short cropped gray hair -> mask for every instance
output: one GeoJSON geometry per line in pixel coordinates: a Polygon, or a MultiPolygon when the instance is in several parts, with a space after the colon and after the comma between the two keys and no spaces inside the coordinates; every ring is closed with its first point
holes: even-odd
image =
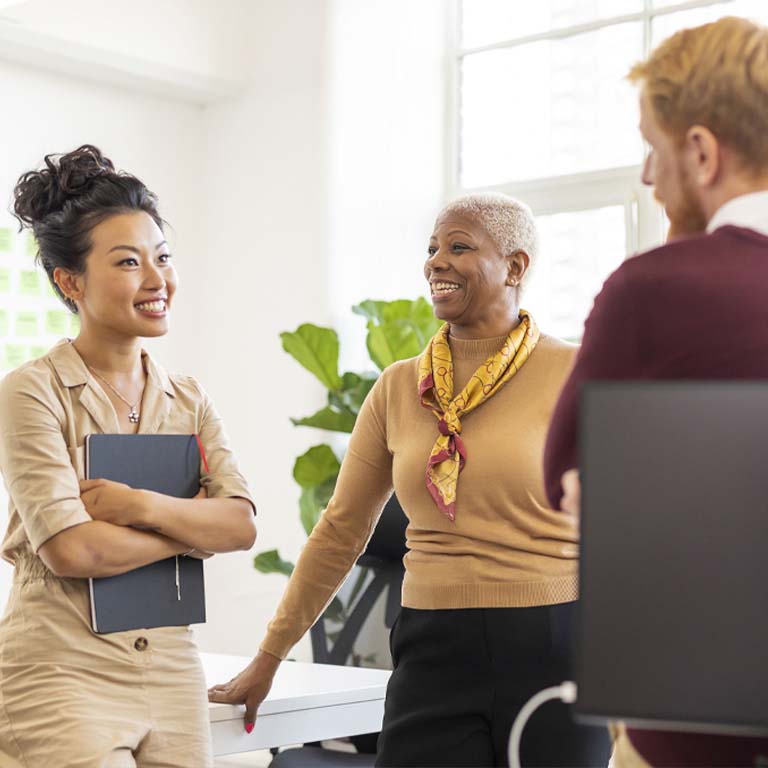
{"type": "Polygon", "coordinates": [[[535,267],[538,255],[539,239],[535,219],[528,205],[503,193],[482,192],[469,194],[456,198],[443,208],[438,215],[438,220],[451,213],[467,215],[484,228],[504,257],[520,249],[529,255],[530,264],[521,282],[521,288],[525,288],[535,267]]]}

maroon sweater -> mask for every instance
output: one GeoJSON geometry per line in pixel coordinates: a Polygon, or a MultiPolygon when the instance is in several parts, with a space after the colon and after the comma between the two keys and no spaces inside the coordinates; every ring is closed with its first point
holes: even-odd
{"type": "MultiPolygon", "coordinates": [[[[579,398],[582,383],[589,380],[654,379],[768,379],[768,238],[750,229],[726,226],[710,234],[685,238],[628,260],[608,278],[586,323],[582,346],[556,406],[545,449],[545,485],[552,508],[559,509],[562,493],[560,478],[566,470],[580,466],[577,448],[579,398]]],[[[674,733],[633,729],[628,732],[635,748],[652,766],[732,766],[753,765],[757,754],[768,755],[768,739],[674,733]]]]}

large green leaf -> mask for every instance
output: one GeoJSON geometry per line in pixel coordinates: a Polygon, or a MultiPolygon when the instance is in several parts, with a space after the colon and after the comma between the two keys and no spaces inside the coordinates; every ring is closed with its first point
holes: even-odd
{"type": "Polygon", "coordinates": [[[390,301],[366,300],[357,305],[352,307],[353,313],[360,315],[377,324],[401,320],[407,320],[412,318],[416,303],[422,303],[429,308],[429,304],[421,297],[415,300],[402,299],[390,301]]]}
{"type": "Polygon", "coordinates": [[[329,393],[329,404],[341,409],[348,409],[356,415],[358,414],[365,398],[379,376],[375,373],[367,373],[359,374],[348,372],[342,376],[343,386],[341,391],[337,393],[329,393]]]}
{"type": "MultiPolygon", "coordinates": [[[[311,416],[300,419],[292,419],[293,423],[332,431],[351,432],[361,406],[379,374],[346,372],[342,377],[338,373],[339,340],[334,330],[304,323],[294,331],[281,333],[283,348],[318,379],[328,390],[328,405],[311,416]]],[[[440,326],[429,303],[423,297],[415,300],[377,301],[368,299],[352,309],[368,321],[367,345],[372,359],[378,368],[382,370],[395,361],[418,355],[440,326]]],[[[319,445],[311,448],[295,461],[294,477],[302,489],[299,505],[302,525],[309,536],[334,492],[340,464],[329,445],[319,445]]],[[[261,553],[254,558],[254,567],[261,572],[291,574],[294,565],[280,558],[277,549],[261,553]]],[[[334,598],[325,614],[343,619],[347,611],[338,598],[334,598]]],[[[352,599],[356,599],[362,584],[362,579],[353,590],[352,599]]]]}
{"type": "Polygon", "coordinates": [[[326,443],[311,448],[295,461],[293,473],[294,479],[303,489],[321,485],[331,479],[336,477],[340,468],[340,463],[330,447],[326,443]]]}
{"type": "Polygon", "coordinates": [[[365,375],[369,375],[367,376],[373,375],[375,379],[376,374],[360,374],[352,372],[345,372],[342,376],[342,391],[345,391],[353,389],[359,385],[365,375]]]}
{"type": "Polygon", "coordinates": [[[294,569],[294,565],[287,561],[281,559],[277,550],[266,551],[262,552],[255,556],[253,561],[255,569],[263,573],[281,573],[290,577],[294,569]]]}
{"type": "Polygon", "coordinates": [[[381,311],[382,315],[382,322],[385,323],[401,320],[409,320],[413,318],[414,310],[420,300],[423,303],[424,299],[410,300],[404,299],[386,302],[381,311]]]}
{"type": "Polygon", "coordinates": [[[372,360],[381,371],[396,361],[416,356],[422,351],[418,336],[412,327],[403,323],[387,323],[383,325],[375,325],[369,322],[368,328],[369,330],[366,343],[369,354],[372,360]]]}
{"type": "Polygon", "coordinates": [[[354,312],[368,319],[368,329],[367,346],[371,359],[382,370],[395,361],[419,355],[429,340],[437,331],[441,324],[435,317],[431,306],[422,296],[415,300],[397,300],[388,302],[371,300],[364,301],[352,308],[354,312]]]}
{"type": "Polygon", "coordinates": [[[314,487],[303,488],[301,494],[299,502],[300,512],[300,519],[305,532],[309,536],[320,517],[322,513],[322,508],[317,501],[314,487]]]}
{"type": "Polygon", "coordinates": [[[299,502],[301,523],[308,536],[311,533],[329,502],[335,489],[337,475],[334,475],[320,485],[311,487],[303,488],[299,502]]]}
{"type": "Polygon", "coordinates": [[[345,372],[341,378],[341,386],[337,390],[328,390],[328,405],[311,416],[300,419],[290,419],[296,425],[311,426],[317,428],[346,433],[351,433],[362,403],[376,380],[378,374],[372,373],[359,374],[352,372],[345,372]]]}
{"type": "Polygon", "coordinates": [[[310,324],[304,324],[299,326],[295,332],[284,332],[280,334],[284,350],[290,354],[305,368],[312,373],[329,389],[335,390],[340,388],[342,383],[338,371],[339,343],[338,336],[333,329],[321,327],[310,324]]]}
{"type": "Polygon", "coordinates": [[[384,309],[389,303],[385,301],[370,300],[366,300],[352,307],[353,313],[364,317],[375,322],[382,322],[384,319],[383,315],[384,309]]]}
{"type": "Polygon", "coordinates": [[[294,425],[308,426],[326,430],[347,433],[351,433],[356,420],[356,413],[344,406],[338,407],[327,406],[311,416],[300,419],[290,419],[294,425]]]}
{"type": "Polygon", "coordinates": [[[421,349],[425,347],[430,338],[436,333],[442,323],[434,315],[433,307],[422,296],[412,301],[405,300],[389,302],[382,310],[383,321],[381,325],[386,326],[393,324],[403,324],[413,329],[418,338],[421,349]]]}
{"type": "Polygon", "coordinates": [[[331,499],[335,490],[336,482],[338,478],[338,473],[337,473],[315,488],[315,493],[317,501],[324,510],[327,506],[331,499]]]}
{"type": "Polygon", "coordinates": [[[437,332],[444,322],[435,317],[433,308],[427,300],[422,297],[420,297],[412,303],[410,319],[419,338],[420,345],[423,350],[428,342],[437,332]]]}
{"type": "Polygon", "coordinates": [[[438,328],[441,321],[436,319],[431,305],[423,296],[413,300],[403,299],[390,301],[368,300],[362,302],[352,308],[352,312],[378,324],[400,320],[410,320],[419,324],[435,324],[438,328]]]}

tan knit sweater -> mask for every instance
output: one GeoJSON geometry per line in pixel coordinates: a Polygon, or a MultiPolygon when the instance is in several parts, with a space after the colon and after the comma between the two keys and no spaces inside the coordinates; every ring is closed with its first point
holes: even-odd
{"type": "MultiPolygon", "coordinates": [[[[366,546],[383,507],[393,488],[409,520],[402,601],[405,607],[423,609],[536,606],[570,601],[577,598],[577,529],[573,518],[547,508],[542,477],[542,453],[549,420],[576,348],[543,334],[529,361],[495,395],[462,419],[462,435],[467,451],[467,463],[459,478],[455,524],[439,512],[424,484],[427,460],[437,435],[437,419],[420,405],[417,389],[417,358],[399,362],[385,370],[362,406],[342,467],[334,496],[306,544],[262,644],[262,649],[282,659],[319,617],[366,546]]],[[[499,349],[505,337],[480,340],[451,340],[457,394],[482,362],[499,349]]]]}

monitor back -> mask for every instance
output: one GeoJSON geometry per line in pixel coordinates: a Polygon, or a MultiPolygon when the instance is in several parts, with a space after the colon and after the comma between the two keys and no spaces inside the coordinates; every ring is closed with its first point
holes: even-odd
{"type": "Polygon", "coordinates": [[[577,717],[588,720],[622,719],[640,727],[701,728],[726,732],[768,732],[768,382],[677,382],[593,382],[584,387],[580,418],[580,463],[582,487],[580,606],[576,643],[577,717]]]}

